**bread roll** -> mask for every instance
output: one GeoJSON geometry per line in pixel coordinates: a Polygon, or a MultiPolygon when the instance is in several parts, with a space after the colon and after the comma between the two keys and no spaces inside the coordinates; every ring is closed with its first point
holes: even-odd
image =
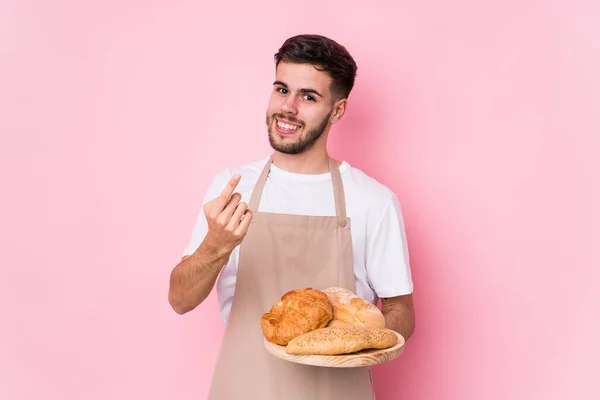
{"type": "Polygon", "coordinates": [[[392,330],[353,326],[344,328],[328,327],[322,328],[299,336],[290,341],[286,347],[286,353],[298,355],[336,355],[353,353],[365,349],[385,349],[393,346],[398,343],[398,337],[392,330]]]}
{"type": "Polygon", "coordinates": [[[344,327],[355,326],[385,329],[385,320],[383,315],[379,309],[374,305],[356,295],[348,289],[335,287],[323,290],[333,307],[333,317],[327,326],[332,327],[344,327]]]}
{"type": "Polygon", "coordinates": [[[261,319],[261,328],[266,339],[273,343],[280,345],[287,345],[290,340],[297,336],[326,326],[333,316],[333,309],[327,297],[323,292],[310,288],[289,291],[283,295],[279,301],[273,305],[269,313],[265,313],[261,319]]]}

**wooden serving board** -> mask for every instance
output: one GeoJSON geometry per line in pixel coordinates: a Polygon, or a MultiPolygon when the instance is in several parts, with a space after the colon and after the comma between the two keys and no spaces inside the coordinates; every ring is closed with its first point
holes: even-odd
{"type": "Polygon", "coordinates": [[[405,342],[403,336],[394,331],[398,337],[398,342],[395,346],[385,349],[369,349],[349,354],[328,356],[329,355],[291,355],[286,353],[285,346],[278,345],[270,342],[264,337],[264,344],[267,351],[274,356],[284,360],[296,363],[315,366],[340,368],[363,367],[389,362],[399,356],[403,350],[405,342]]]}

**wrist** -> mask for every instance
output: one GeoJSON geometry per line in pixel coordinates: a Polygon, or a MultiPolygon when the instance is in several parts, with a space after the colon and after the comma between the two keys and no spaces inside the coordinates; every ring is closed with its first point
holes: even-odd
{"type": "Polygon", "coordinates": [[[197,252],[206,256],[211,256],[215,258],[221,258],[229,256],[233,249],[229,249],[228,247],[215,242],[208,234],[205,239],[198,248],[197,252]]]}

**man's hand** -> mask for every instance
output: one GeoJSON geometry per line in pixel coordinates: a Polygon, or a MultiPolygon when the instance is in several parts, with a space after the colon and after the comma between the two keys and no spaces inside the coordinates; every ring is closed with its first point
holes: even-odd
{"type": "Polygon", "coordinates": [[[240,175],[234,175],[230,180],[219,197],[207,203],[203,208],[208,224],[208,230],[204,244],[213,251],[230,253],[233,249],[241,243],[246,234],[253,216],[246,203],[240,201],[242,196],[238,193],[233,193],[240,180],[240,175]]]}
{"type": "Polygon", "coordinates": [[[219,197],[207,203],[203,209],[208,222],[208,231],[204,240],[192,255],[183,258],[179,264],[173,269],[170,279],[169,301],[174,310],[179,314],[183,314],[192,310],[204,301],[210,293],[221,270],[229,258],[234,248],[241,243],[246,234],[253,216],[246,203],[240,203],[241,195],[233,192],[239,182],[240,178],[237,174],[229,182],[219,197]]]}

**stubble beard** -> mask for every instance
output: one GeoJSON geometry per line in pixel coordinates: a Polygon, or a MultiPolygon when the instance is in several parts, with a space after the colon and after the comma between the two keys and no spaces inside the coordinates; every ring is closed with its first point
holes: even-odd
{"type": "Polygon", "coordinates": [[[303,122],[289,116],[275,113],[270,116],[267,114],[266,119],[269,141],[272,148],[277,151],[286,154],[300,154],[310,149],[322,135],[327,127],[333,109],[323,120],[322,122],[307,132],[303,132],[303,134],[295,143],[281,143],[276,140],[278,135],[279,139],[284,137],[273,130],[273,121],[277,118],[284,119],[300,125],[303,130],[305,126],[303,122]]]}

